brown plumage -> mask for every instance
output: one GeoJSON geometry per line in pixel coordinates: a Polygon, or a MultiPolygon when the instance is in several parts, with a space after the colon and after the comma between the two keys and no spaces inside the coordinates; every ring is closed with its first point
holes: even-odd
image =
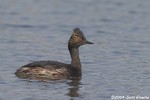
{"type": "Polygon", "coordinates": [[[15,74],[19,77],[21,78],[38,79],[60,79],[74,77],[81,77],[82,73],[81,65],[79,55],[79,47],[85,44],[94,44],[91,42],[87,41],[84,35],[80,29],[79,28],[75,28],[73,31],[73,33],[68,42],[68,47],[71,57],[71,64],[67,64],[55,61],[38,61],[31,63],[28,64],[23,66],[17,70],[15,74]]]}

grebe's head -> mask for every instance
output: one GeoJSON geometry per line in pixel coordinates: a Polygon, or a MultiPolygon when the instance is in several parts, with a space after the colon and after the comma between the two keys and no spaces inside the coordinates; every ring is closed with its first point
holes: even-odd
{"type": "Polygon", "coordinates": [[[69,40],[68,45],[68,47],[73,47],[71,48],[75,47],[73,48],[78,48],[78,47],[83,45],[86,44],[94,44],[91,42],[86,40],[86,39],[83,33],[79,28],[75,28],[73,31],[73,33],[69,40]]]}

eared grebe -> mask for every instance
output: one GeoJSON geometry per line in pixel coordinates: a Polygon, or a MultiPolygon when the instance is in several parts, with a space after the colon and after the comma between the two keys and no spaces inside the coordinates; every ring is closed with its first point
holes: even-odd
{"type": "Polygon", "coordinates": [[[38,61],[31,63],[28,64],[23,66],[17,70],[15,74],[19,77],[21,78],[38,79],[58,79],[74,77],[81,77],[82,73],[81,65],[79,56],[79,52],[78,48],[83,45],[86,44],[94,44],[91,42],[86,40],[85,36],[79,28],[75,28],[73,31],[73,33],[68,42],[68,47],[71,57],[71,64],[67,64],[55,61],[38,61]]]}

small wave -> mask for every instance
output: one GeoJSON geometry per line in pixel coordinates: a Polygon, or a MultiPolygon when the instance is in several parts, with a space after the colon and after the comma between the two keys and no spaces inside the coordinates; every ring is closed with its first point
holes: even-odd
{"type": "Polygon", "coordinates": [[[49,26],[43,25],[33,25],[21,24],[2,24],[6,27],[10,27],[17,28],[47,28],[49,26]]]}

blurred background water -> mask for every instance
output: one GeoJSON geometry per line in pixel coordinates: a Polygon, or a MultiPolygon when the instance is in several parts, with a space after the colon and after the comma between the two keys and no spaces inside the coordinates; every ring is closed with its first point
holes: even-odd
{"type": "Polygon", "coordinates": [[[72,100],[111,100],[112,95],[128,96],[126,95],[134,96],[138,95],[143,96],[150,96],[150,30],[150,0],[76,0],[0,0],[0,100],[72,100]],[[34,61],[45,60],[55,60],[67,63],[70,63],[70,56],[67,47],[67,42],[72,32],[75,27],[79,27],[84,33],[87,39],[95,43],[94,45],[87,45],[80,48],[80,54],[83,70],[83,75],[81,80],[67,80],[43,82],[27,80],[23,80],[16,77],[14,73],[20,66],[34,61]]]}

